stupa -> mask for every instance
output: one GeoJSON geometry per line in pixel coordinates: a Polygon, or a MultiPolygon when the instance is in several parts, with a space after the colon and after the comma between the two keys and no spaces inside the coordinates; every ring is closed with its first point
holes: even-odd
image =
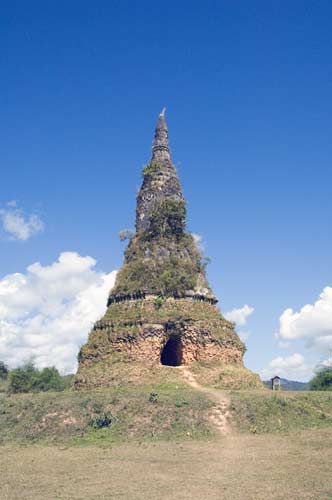
{"type": "Polygon", "coordinates": [[[110,384],[112,379],[112,367],[120,361],[126,363],[141,363],[145,366],[158,365],[176,366],[198,362],[220,361],[224,363],[242,366],[242,360],[245,348],[234,329],[234,324],[226,320],[217,308],[217,300],[208,283],[205,270],[206,264],[193,236],[186,228],[186,204],[175,167],[171,158],[164,110],[158,117],[152,149],[152,158],[143,171],[143,182],[137,197],[136,222],[136,231],[131,237],[125,253],[123,265],[117,275],[115,285],[110,293],[104,317],[95,323],[87,342],[81,349],[79,355],[79,366],[75,384],[80,387],[110,384]],[[97,366],[103,366],[101,376],[97,366]]]}

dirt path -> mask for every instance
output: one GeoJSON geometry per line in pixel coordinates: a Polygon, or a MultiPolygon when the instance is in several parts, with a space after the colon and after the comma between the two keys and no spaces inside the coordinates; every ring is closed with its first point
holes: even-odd
{"type": "Polygon", "coordinates": [[[194,376],[187,366],[180,366],[179,369],[182,373],[183,377],[188,384],[194,388],[206,394],[217,404],[212,409],[209,418],[211,422],[218,430],[222,435],[229,435],[231,432],[231,428],[229,422],[230,415],[229,408],[230,401],[228,397],[222,391],[215,389],[202,386],[197,382],[194,376]]]}

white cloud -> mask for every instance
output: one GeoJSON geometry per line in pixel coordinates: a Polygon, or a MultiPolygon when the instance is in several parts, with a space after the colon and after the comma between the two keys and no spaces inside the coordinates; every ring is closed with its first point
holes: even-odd
{"type": "Polygon", "coordinates": [[[25,215],[21,209],[17,208],[17,204],[14,199],[6,204],[6,208],[0,210],[0,218],[3,230],[9,235],[11,240],[17,240],[26,241],[32,236],[44,230],[44,224],[37,214],[25,215]]]}
{"type": "Polygon", "coordinates": [[[276,335],[279,347],[289,349],[293,343],[301,340],[305,342],[305,347],[310,351],[314,351],[320,354],[320,360],[307,362],[301,354],[297,353],[287,357],[277,357],[271,361],[268,365],[262,372],[262,376],[266,378],[275,375],[301,380],[307,380],[311,378],[314,371],[324,366],[329,366],[331,363],[332,341],[332,288],[327,286],[323,290],[318,299],[312,304],[305,304],[298,312],[290,308],[284,310],[279,319],[279,329],[276,335]]]}
{"type": "Polygon", "coordinates": [[[224,315],[227,320],[234,322],[239,326],[242,326],[246,324],[248,316],[249,316],[254,312],[254,308],[246,304],[241,308],[235,308],[230,311],[226,312],[224,315]]]}
{"type": "Polygon", "coordinates": [[[192,236],[196,244],[199,249],[199,250],[203,251],[204,249],[203,237],[200,235],[196,233],[191,233],[192,236]]]}
{"type": "Polygon", "coordinates": [[[251,332],[249,331],[240,330],[239,332],[238,330],[238,335],[240,338],[242,342],[246,342],[247,341],[249,337],[251,332]]]}
{"type": "Polygon", "coordinates": [[[291,342],[279,341],[278,343],[278,347],[282,349],[287,349],[291,348],[291,342]]]}
{"type": "Polygon", "coordinates": [[[287,357],[280,356],[275,358],[270,362],[266,368],[262,370],[261,374],[263,381],[277,375],[283,378],[294,380],[307,380],[312,376],[313,365],[307,363],[302,355],[298,353],[295,353],[287,357]]]}
{"type": "Polygon", "coordinates": [[[62,373],[73,372],[77,367],[76,359],[79,348],[86,339],[89,331],[95,321],[102,316],[106,308],[107,296],[115,281],[116,271],[106,274],[93,269],[97,261],[88,256],[84,257],[74,252],[62,252],[56,262],[44,267],[39,262],[29,266],[25,274],[17,273],[8,275],[0,280],[0,358],[12,367],[19,365],[33,356],[38,367],[55,365],[62,373]]]}
{"type": "Polygon", "coordinates": [[[330,357],[326,359],[321,361],[318,365],[318,369],[321,368],[332,368],[332,357],[330,357]]]}
{"type": "Polygon", "coordinates": [[[305,340],[307,347],[312,348],[323,353],[328,351],[332,346],[332,287],[325,287],[320,295],[318,300],[312,304],[308,304],[304,306],[297,312],[290,308],[285,310],[280,317],[280,325],[276,336],[283,341],[290,341],[300,339],[305,340]]]}
{"type": "MultiPolygon", "coordinates": [[[[249,306],[246,304],[241,308],[235,308],[229,311],[224,314],[225,318],[230,321],[236,323],[237,326],[242,326],[246,325],[248,316],[249,316],[254,312],[254,308],[249,306]]],[[[243,342],[247,341],[250,335],[250,331],[241,330],[237,332],[240,338],[243,342]]]]}
{"type": "Polygon", "coordinates": [[[17,202],[16,200],[12,200],[6,203],[8,204],[5,204],[9,207],[15,207],[17,206],[17,202]]]}

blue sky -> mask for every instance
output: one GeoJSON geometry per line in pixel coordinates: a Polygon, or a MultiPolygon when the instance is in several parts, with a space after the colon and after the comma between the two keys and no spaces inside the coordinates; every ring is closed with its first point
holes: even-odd
{"type": "MultiPolygon", "coordinates": [[[[33,223],[24,240],[2,228],[0,244],[0,280],[17,273],[27,276],[27,267],[36,262],[47,268],[65,251],[96,259],[92,270],[99,278],[120,267],[124,245],[118,241],[117,231],[134,225],[135,195],[140,184],[142,166],[149,161],[153,131],[158,113],[166,105],[172,153],[188,203],[189,229],[203,236],[205,252],[210,257],[209,278],[223,312],[249,305],[255,309],[240,330],[249,332],[245,362],[251,369],[268,374],[274,370],[302,379],[308,378],[315,364],[328,358],[328,348],[332,343],[332,306],[328,291],[319,305],[315,305],[324,288],[332,286],[331,256],[332,176],[331,164],[332,6],[331,1],[254,1],[210,2],[131,2],[121,1],[77,2],[3,2],[0,23],[1,59],[1,92],[0,151],[1,157],[0,214],[14,213],[28,223],[33,215],[44,225],[34,229],[33,223]],[[273,335],[280,330],[279,318],[288,307],[298,312],[306,304],[314,305],[309,317],[292,318],[292,328],[285,326],[281,342],[273,335]],[[296,352],[299,363],[290,370],[296,352]]],[[[4,325],[0,331],[8,360],[15,362],[9,351],[18,346],[25,323],[20,315],[20,331],[10,345],[3,339],[10,334],[4,325]]],[[[1,320],[9,322],[9,304],[1,320]]]]}

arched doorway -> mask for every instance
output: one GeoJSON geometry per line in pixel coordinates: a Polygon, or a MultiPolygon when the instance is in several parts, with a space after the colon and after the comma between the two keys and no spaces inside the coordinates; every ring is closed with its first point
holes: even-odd
{"type": "Polygon", "coordinates": [[[166,343],[162,350],[160,360],[162,365],[173,366],[178,366],[182,364],[182,347],[181,340],[179,336],[171,336],[166,343]]]}

